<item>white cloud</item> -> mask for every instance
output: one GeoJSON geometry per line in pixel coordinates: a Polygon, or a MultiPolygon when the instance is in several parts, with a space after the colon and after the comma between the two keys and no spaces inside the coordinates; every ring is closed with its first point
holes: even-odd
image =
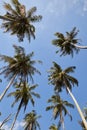
{"type": "Polygon", "coordinates": [[[84,0],[83,11],[87,11],[87,0],[84,0]]]}
{"type": "Polygon", "coordinates": [[[73,9],[74,9],[75,12],[80,14],[84,14],[82,13],[87,12],[87,0],[81,0],[83,1],[79,0],[50,0],[47,5],[46,10],[46,12],[48,12],[52,14],[53,13],[55,15],[61,15],[62,13],[62,15],[73,9]]]}
{"type": "MultiPolygon", "coordinates": [[[[21,130],[19,129],[23,130],[22,129],[24,125],[24,122],[22,122],[16,121],[16,122],[15,126],[13,130],[21,130]]],[[[9,130],[10,126],[9,124],[4,124],[6,125],[3,125],[2,129],[9,130]]],[[[1,125],[1,121],[0,123],[1,125]]]]}

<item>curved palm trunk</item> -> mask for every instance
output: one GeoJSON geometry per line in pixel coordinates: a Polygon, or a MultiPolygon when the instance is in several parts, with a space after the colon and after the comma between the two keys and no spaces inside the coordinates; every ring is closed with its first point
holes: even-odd
{"type": "Polygon", "coordinates": [[[0,130],[2,126],[9,120],[10,120],[11,114],[5,119],[4,120],[1,124],[0,127],[0,130]]]}
{"type": "Polygon", "coordinates": [[[86,130],[87,130],[87,123],[83,114],[78,103],[72,93],[68,87],[66,87],[66,88],[73,100],[76,106],[82,120],[86,130]]]}
{"type": "Polygon", "coordinates": [[[76,44],[71,43],[72,45],[80,49],[87,49],[87,46],[80,46],[76,44]]]}
{"type": "Polygon", "coordinates": [[[16,76],[16,73],[12,78],[7,86],[4,91],[0,96],[0,101],[1,101],[8,90],[13,82],[16,76]]]}

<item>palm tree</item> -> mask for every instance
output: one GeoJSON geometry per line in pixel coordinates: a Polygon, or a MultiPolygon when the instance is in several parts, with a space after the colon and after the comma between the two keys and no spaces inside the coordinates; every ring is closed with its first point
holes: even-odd
{"type": "Polygon", "coordinates": [[[12,84],[16,84],[14,83],[20,81],[20,83],[23,82],[28,82],[30,79],[33,83],[33,75],[36,73],[40,74],[40,73],[34,66],[36,62],[42,63],[40,62],[42,61],[39,61],[31,60],[34,54],[33,52],[27,55],[26,56],[25,51],[23,47],[18,46],[14,45],[15,53],[14,57],[12,57],[4,55],[0,55],[0,60],[1,60],[7,63],[8,64],[0,69],[1,70],[0,74],[3,74],[5,78],[9,79],[7,80],[11,80],[10,81],[3,93],[0,96],[0,101],[1,101],[7,91],[12,84]]]}
{"type": "Polygon", "coordinates": [[[9,93],[8,97],[13,96],[14,96],[15,99],[13,103],[12,102],[12,107],[16,104],[14,103],[20,102],[18,108],[13,122],[10,130],[14,129],[13,128],[19,113],[22,107],[24,107],[24,113],[25,111],[29,101],[31,102],[34,107],[34,103],[35,104],[33,97],[34,96],[38,98],[40,98],[40,95],[32,91],[37,87],[37,85],[33,85],[31,86],[24,82],[25,83],[17,84],[15,87],[16,90],[13,92],[9,93]]]}
{"type": "MultiPolygon", "coordinates": [[[[86,106],[83,110],[83,113],[86,120],[87,122],[87,108],[86,106]]],[[[84,125],[83,121],[79,121],[79,123],[81,126],[83,130],[87,130],[86,129],[84,125]]]]}
{"type": "Polygon", "coordinates": [[[41,117],[40,115],[39,117],[33,109],[31,112],[25,115],[24,121],[25,125],[24,126],[24,130],[37,130],[37,128],[40,130],[40,126],[37,120],[37,119],[41,117]]]}
{"type": "Polygon", "coordinates": [[[50,73],[49,78],[50,83],[53,85],[54,85],[54,90],[58,92],[61,92],[63,88],[66,89],[66,90],[70,95],[72,98],[74,102],[81,117],[85,127],[87,130],[87,123],[81,110],[78,104],[78,103],[73,95],[71,91],[72,90],[72,86],[77,85],[78,87],[78,83],[77,79],[69,75],[69,73],[73,73],[75,68],[77,67],[73,66],[67,68],[63,70],[62,69],[60,65],[59,65],[55,62],[53,62],[54,66],[52,67],[51,68],[49,72],[50,73]]]}
{"type": "Polygon", "coordinates": [[[67,110],[66,107],[69,107],[74,108],[74,106],[70,103],[66,101],[63,101],[60,97],[60,96],[56,94],[57,95],[53,95],[48,101],[48,103],[51,103],[51,105],[46,108],[46,111],[51,110],[52,108],[53,112],[53,116],[54,120],[57,119],[58,115],[60,118],[58,125],[59,123],[59,128],[61,125],[62,124],[64,130],[64,116],[68,114],[70,117],[72,121],[72,116],[70,114],[67,110]]]}
{"type": "Polygon", "coordinates": [[[0,15],[0,19],[4,20],[4,22],[2,24],[2,28],[5,28],[6,29],[5,32],[9,32],[10,30],[11,34],[12,35],[16,34],[20,42],[23,41],[23,40],[25,36],[26,35],[30,43],[31,38],[32,36],[35,40],[35,26],[31,23],[35,22],[39,22],[42,18],[42,16],[40,15],[34,15],[34,13],[35,13],[37,9],[36,7],[33,7],[28,11],[27,12],[25,6],[21,4],[18,0],[11,0],[14,7],[14,8],[8,3],[4,3],[4,7],[7,11],[5,15],[3,16],[0,15]]]}
{"type": "Polygon", "coordinates": [[[66,31],[66,36],[65,36],[61,33],[57,32],[56,34],[55,32],[55,36],[58,38],[54,40],[53,39],[52,44],[60,48],[60,50],[58,51],[56,52],[60,52],[59,51],[61,52],[61,55],[59,56],[65,55],[63,56],[67,55],[71,55],[73,57],[74,52],[78,53],[80,49],[87,49],[87,46],[82,46],[76,45],[79,43],[79,39],[76,38],[77,34],[78,34],[79,30],[75,29],[77,28],[75,27],[71,30],[73,31],[67,32],[66,31]]]}

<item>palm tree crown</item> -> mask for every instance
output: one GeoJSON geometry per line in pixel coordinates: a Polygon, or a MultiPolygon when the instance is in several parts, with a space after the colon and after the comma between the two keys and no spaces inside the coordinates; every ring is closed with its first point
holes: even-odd
{"type": "Polygon", "coordinates": [[[55,62],[53,62],[53,66],[54,64],[53,68],[52,66],[49,72],[50,73],[48,81],[49,79],[50,82],[48,83],[52,83],[50,84],[54,85],[54,90],[58,92],[61,92],[62,90],[62,88],[66,88],[67,86],[71,91],[72,89],[72,84],[73,86],[76,85],[78,86],[78,82],[77,79],[69,75],[69,73],[73,73],[75,68],[77,67],[73,66],[67,68],[63,70],[62,69],[60,65],[59,65],[55,62]]]}
{"type": "Polygon", "coordinates": [[[78,53],[80,49],[74,45],[78,45],[76,44],[79,43],[79,39],[76,38],[77,35],[79,31],[75,28],[77,27],[74,27],[71,32],[66,32],[66,36],[65,36],[61,33],[57,32],[56,34],[55,32],[55,36],[58,38],[54,40],[53,39],[52,44],[60,48],[61,55],[59,56],[65,55],[63,56],[68,55],[69,55],[73,56],[74,52],[78,53]]]}
{"type": "MultiPolygon", "coordinates": [[[[23,47],[18,46],[14,45],[15,53],[14,57],[12,57],[4,55],[0,55],[0,60],[1,60],[7,63],[7,66],[3,66],[5,67],[1,68],[1,70],[0,74],[4,74],[5,78],[10,79],[16,74],[17,80],[20,80],[20,82],[28,82],[29,78],[33,81],[33,77],[32,77],[35,73],[35,72],[39,74],[41,73],[34,67],[34,64],[37,62],[33,60],[31,60],[34,54],[33,52],[27,55],[26,56],[25,51],[23,47]]],[[[40,63],[41,63],[41,61],[37,61],[40,63]]]]}
{"type": "MultiPolygon", "coordinates": [[[[28,83],[28,80],[30,83],[30,79],[33,83],[33,75],[36,73],[41,74],[34,66],[36,62],[36,61],[32,60],[31,60],[34,54],[33,52],[27,55],[26,56],[25,51],[23,47],[18,46],[14,45],[15,53],[14,57],[12,57],[4,55],[0,55],[0,60],[1,60],[7,63],[7,65],[0,69],[1,70],[0,74],[3,74],[5,78],[6,78],[11,81],[6,88],[0,97],[0,101],[5,94],[11,85],[11,84],[15,84],[17,82],[21,82],[19,83],[26,82],[28,83]]],[[[41,61],[37,61],[37,62],[41,63],[41,61]]]]}
{"type": "Polygon", "coordinates": [[[52,124],[49,128],[49,130],[58,130],[57,126],[54,124],[52,124]]]}
{"type": "Polygon", "coordinates": [[[12,130],[14,126],[15,122],[20,111],[21,107],[24,107],[24,113],[25,111],[29,101],[31,102],[34,107],[34,103],[35,104],[33,97],[34,96],[38,98],[40,98],[40,95],[37,93],[33,92],[33,91],[37,86],[38,85],[33,85],[31,86],[24,82],[24,83],[19,84],[19,82],[15,87],[16,91],[9,93],[8,98],[10,96],[14,96],[15,99],[13,103],[12,102],[12,107],[16,104],[14,103],[20,102],[18,107],[17,112],[14,119],[11,129],[12,130]]]}
{"type": "Polygon", "coordinates": [[[31,112],[25,115],[24,121],[25,125],[24,126],[24,130],[35,130],[40,129],[40,126],[37,120],[37,119],[41,117],[40,115],[39,117],[33,109],[31,112]]]}
{"type": "Polygon", "coordinates": [[[26,12],[26,9],[24,5],[20,4],[21,3],[17,0],[12,0],[12,5],[13,3],[14,8],[8,3],[4,3],[4,6],[7,11],[5,15],[4,16],[0,16],[0,19],[2,19],[5,21],[2,24],[2,28],[3,28],[7,29],[4,31],[7,32],[11,31],[11,35],[16,34],[19,40],[19,41],[23,41],[23,40],[25,36],[26,35],[29,41],[30,41],[30,40],[32,36],[35,40],[35,29],[34,25],[32,25],[33,22],[37,22],[41,20],[42,18],[42,16],[40,15],[34,15],[34,13],[35,13],[37,9],[36,7],[32,7],[29,11],[26,12]]]}
{"type": "Polygon", "coordinates": [[[57,119],[58,115],[59,117],[60,115],[59,126],[62,124],[64,124],[64,119],[63,114],[64,112],[64,116],[68,114],[70,117],[72,121],[72,116],[70,114],[67,110],[66,107],[68,107],[75,108],[73,107],[75,106],[70,103],[66,101],[64,101],[61,99],[59,95],[53,95],[48,101],[48,103],[51,103],[52,105],[47,107],[46,109],[47,111],[52,109],[53,111],[53,118],[56,119],[57,119]]]}

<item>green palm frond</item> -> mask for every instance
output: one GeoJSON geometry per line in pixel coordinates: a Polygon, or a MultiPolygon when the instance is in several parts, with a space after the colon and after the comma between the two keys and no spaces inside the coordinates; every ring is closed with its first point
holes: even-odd
{"type": "Polygon", "coordinates": [[[54,106],[48,106],[47,108],[46,106],[46,111],[48,111],[54,108],[52,107],[54,106]]]}
{"type": "Polygon", "coordinates": [[[66,73],[73,73],[76,68],[75,66],[71,66],[67,68],[63,71],[66,73]]]}
{"type": "Polygon", "coordinates": [[[36,12],[37,8],[35,7],[33,7],[29,10],[28,10],[27,14],[28,18],[31,18],[32,14],[36,12]]]}
{"type": "Polygon", "coordinates": [[[57,126],[54,124],[52,124],[49,128],[49,130],[59,130],[57,126]]]}

